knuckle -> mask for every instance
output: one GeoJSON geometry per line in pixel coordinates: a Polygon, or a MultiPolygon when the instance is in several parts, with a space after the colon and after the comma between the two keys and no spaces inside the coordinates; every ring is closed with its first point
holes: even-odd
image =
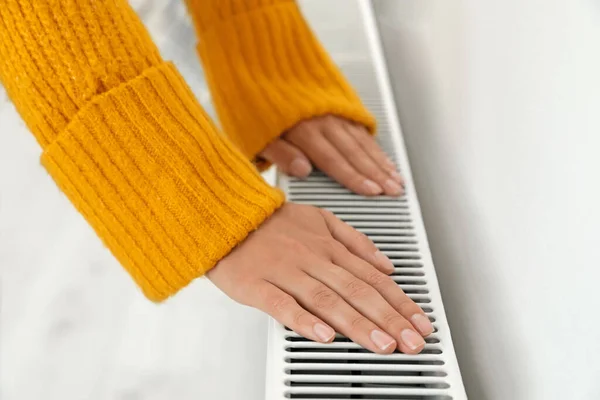
{"type": "Polygon", "coordinates": [[[411,315],[420,310],[419,306],[415,303],[407,296],[403,293],[403,297],[399,302],[398,300],[397,304],[395,308],[403,315],[411,315]]]}
{"type": "Polygon", "coordinates": [[[339,303],[340,297],[339,295],[331,290],[327,289],[320,289],[315,292],[312,297],[313,305],[318,309],[327,309],[332,308],[339,303]]]}
{"type": "Polygon", "coordinates": [[[307,252],[308,251],[308,247],[303,243],[302,242],[297,240],[291,239],[286,242],[285,245],[287,249],[285,250],[290,252],[290,254],[302,254],[307,252]]]}
{"type": "Polygon", "coordinates": [[[384,274],[377,270],[374,270],[369,272],[366,277],[366,282],[370,284],[372,286],[376,288],[385,287],[383,286],[388,285],[393,282],[390,278],[390,277],[384,274]]]}
{"type": "Polygon", "coordinates": [[[355,329],[359,329],[367,324],[369,324],[369,322],[364,316],[360,315],[351,318],[350,322],[350,326],[353,330],[355,329]]]}
{"type": "Polygon", "coordinates": [[[267,300],[267,304],[269,304],[269,308],[272,312],[277,313],[281,313],[288,309],[296,304],[295,299],[288,295],[279,295],[271,297],[267,300]]]}
{"type": "Polygon", "coordinates": [[[367,297],[373,293],[373,289],[363,282],[357,279],[353,279],[345,285],[346,292],[349,299],[358,299],[362,298],[367,297]]]}
{"type": "Polygon", "coordinates": [[[292,320],[293,326],[298,326],[302,325],[302,321],[306,318],[305,317],[309,315],[307,311],[303,310],[298,310],[300,311],[295,312],[292,320]]]}
{"type": "Polygon", "coordinates": [[[383,318],[383,323],[384,323],[386,327],[391,327],[404,326],[408,325],[408,323],[405,318],[401,315],[397,313],[393,312],[395,313],[387,313],[383,318]]]}
{"type": "Polygon", "coordinates": [[[409,322],[401,315],[395,312],[391,313],[386,313],[383,317],[383,325],[389,330],[394,331],[398,331],[410,326],[409,322]]]}

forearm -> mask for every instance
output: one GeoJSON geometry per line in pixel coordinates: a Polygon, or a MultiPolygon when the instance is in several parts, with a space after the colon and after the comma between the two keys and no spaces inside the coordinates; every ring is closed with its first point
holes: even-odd
{"type": "Polygon", "coordinates": [[[199,39],[198,50],[203,63],[215,106],[225,132],[247,157],[252,159],[270,142],[302,120],[326,114],[335,114],[360,123],[375,131],[375,121],[320,44],[304,20],[296,3],[290,0],[186,0],[195,24],[199,39]]]}
{"type": "Polygon", "coordinates": [[[17,109],[43,149],[42,163],[59,186],[92,226],[107,246],[151,299],[162,300],[208,270],[272,213],[283,201],[281,194],[267,186],[249,163],[220,136],[173,65],[163,61],[145,29],[125,0],[21,0],[3,0],[0,9],[0,78],[17,109]]]}

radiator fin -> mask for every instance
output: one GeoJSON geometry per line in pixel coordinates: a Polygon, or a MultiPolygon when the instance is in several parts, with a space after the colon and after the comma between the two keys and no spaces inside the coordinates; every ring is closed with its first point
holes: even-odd
{"type": "MultiPolygon", "coordinates": [[[[278,175],[278,184],[286,193],[290,201],[317,206],[330,210],[343,220],[371,238],[382,252],[390,258],[395,266],[393,278],[406,294],[421,306],[434,325],[435,331],[426,341],[425,349],[418,355],[393,354],[379,355],[369,352],[339,334],[331,344],[320,344],[305,339],[274,321],[270,324],[267,372],[267,399],[400,399],[455,400],[466,399],[429,249],[396,114],[388,83],[370,3],[358,0],[354,5],[360,8],[368,48],[352,57],[346,57],[338,62],[346,77],[350,80],[378,121],[378,142],[398,167],[407,182],[407,194],[400,198],[382,197],[372,198],[355,195],[316,170],[306,181],[278,175]]],[[[327,35],[344,35],[343,29],[327,32],[327,35]]]]}

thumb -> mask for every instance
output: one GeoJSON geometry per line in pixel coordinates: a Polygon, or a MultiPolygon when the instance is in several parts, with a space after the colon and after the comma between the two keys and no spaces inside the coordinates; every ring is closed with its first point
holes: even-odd
{"type": "Polygon", "coordinates": [[[305,178],[311,173],[312,169],[310,162],[301,150],[283,139],[277,139],[270,143],[260,154],[260,156],[276,165],[281,170],[286,174],[300,178],[305,178]]]}

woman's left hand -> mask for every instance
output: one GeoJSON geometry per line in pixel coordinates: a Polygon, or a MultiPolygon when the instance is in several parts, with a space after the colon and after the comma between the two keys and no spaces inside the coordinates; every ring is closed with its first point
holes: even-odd
{"type": "Polygon", "coordinates": [[[308,176],[312,170],[311,163],[329,176],[356,193],[369,196],[383,194],[397,196],[403,194],[404,182],[396,170],[394,163],[388,158],[365,127],[341,117],[329,115],[302,121],[266,147],[259,155],[277,166],[286,174],[301,178],[308,176]]]}

